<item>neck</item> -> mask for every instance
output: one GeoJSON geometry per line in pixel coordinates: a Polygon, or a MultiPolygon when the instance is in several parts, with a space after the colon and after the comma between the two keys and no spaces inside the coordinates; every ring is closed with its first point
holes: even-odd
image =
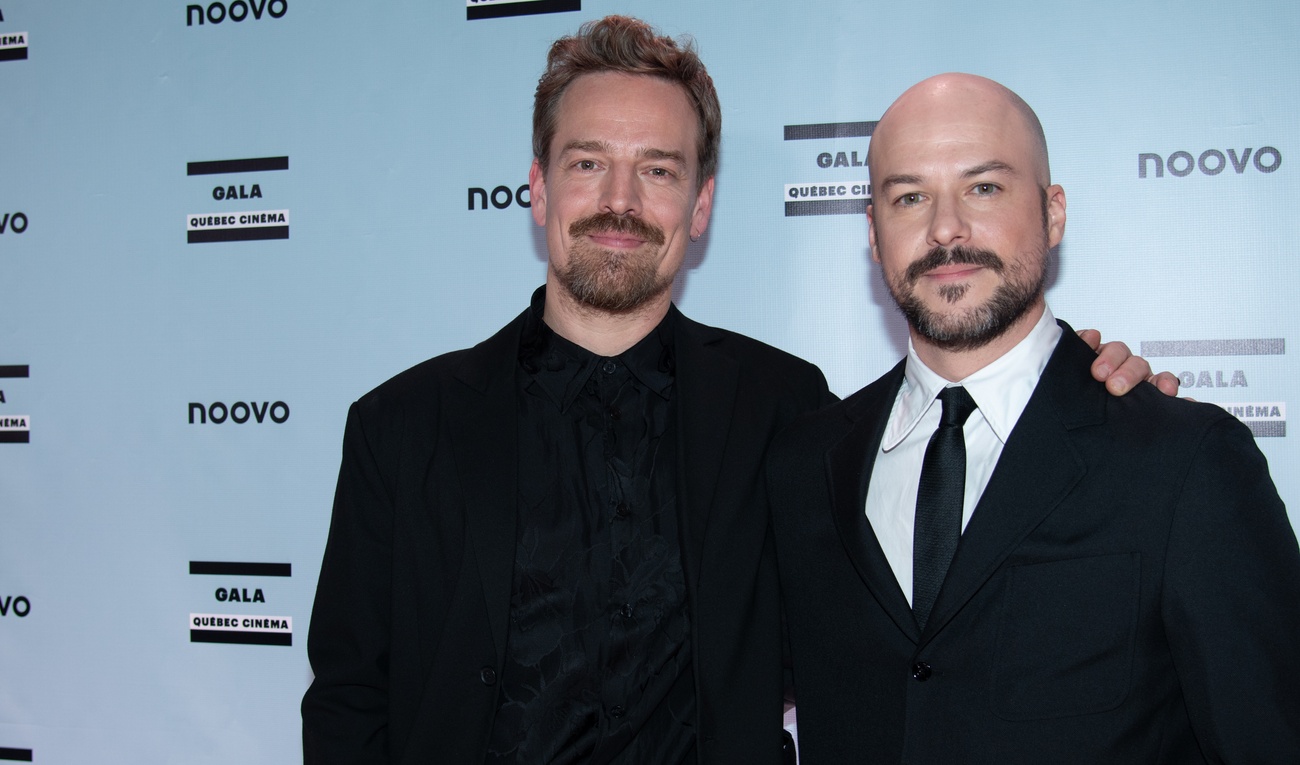
{"type": "Polygon", "coordinates": [[[671,289],[667,290],[633,311],[614,313],[597,309],[579,302],[548,274],[543,319],[550,328],[562,337],[600,356],[616,356],[630,348],[653,331],[665,317],[671,304],[671,289]]]}
{"type": "Polygon", "coordinates": [[[977,348],[964,350],[949,350],[935,344],[919,334],[914,328],[909,328],[910,336],[917,355],[925,365],[948,381],[955,382],[965,379],[1007,353],[1026,337],[1044,313],[1045,303],[1041,295],[1037,302],[1000,335],[988,343],[977,348]]]}

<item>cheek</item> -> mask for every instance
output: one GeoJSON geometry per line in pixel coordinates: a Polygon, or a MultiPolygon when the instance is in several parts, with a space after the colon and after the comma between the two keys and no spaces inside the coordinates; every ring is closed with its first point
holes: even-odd
{"type": "Polygon", "coordinates": [[[896,252],[911,252],[928,250],[927,240],[928,230],[927,222],[916,214],[901,214],[896,212],[883,220],[877,219],[875,226],[875,234],[877,243],[882,250],[892,250],[896,252]]]}
{"type": "Polygon", "coordinates": [[[905,270],[913,260],[924,255],[929,249],[923,236],[918,236],[906,226],[894,224],[881,226],[878,221],[875,230],[875,247],[872,255],[881,265],[887,274],[905,270]]]}
{"type": "Polygon", "coordinates": [[[692,183],[689,188],[659,187],[649,187],[644,190],[644,197],[647,201],[646,212],[665,224],[686,227],[696,211],[697,199],[692,183]]]}
{"type": "Polygon", "coordinates": [[[911,260],[898,257],[883,244],[878,257],[882,275],[889,283],[894,283],[901,279],[911,260]]]}
{"type": "MultiPolygon", "coordinates": [[[[545,227],[545,236],[551,261],[566,261],[571,243],[566,227],[555,220],[549,219],[545,227]]],[[[553,211],[549,214],[553,217],[553,211]]]]}

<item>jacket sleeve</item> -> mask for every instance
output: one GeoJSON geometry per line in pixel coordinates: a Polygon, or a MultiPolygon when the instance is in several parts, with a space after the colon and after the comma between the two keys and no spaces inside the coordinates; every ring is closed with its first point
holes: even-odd
{"type": "Polygon", "coordinates": [[[343,443],[343,453],[330,526],[308,634],[308,655],[315,677],[302,702],[304,762],[309,764],[386,762],[388,757],[389,655],[393,516],[393,495],[381,466],[395,464],[377,455],[359,404],[354,403],[349,411],[343,443]]]}
{"type": "Polygon", "coordinates": [[[1222,418],[1209,427],[1188,470],[1171,523],[1161,610],[1178,677],[1198,743],[1209,762],[1300,763],[1300,552],[1285,508],[1270,478],[1267,463],[1246,427],[1232,418],[1222,418]]]}

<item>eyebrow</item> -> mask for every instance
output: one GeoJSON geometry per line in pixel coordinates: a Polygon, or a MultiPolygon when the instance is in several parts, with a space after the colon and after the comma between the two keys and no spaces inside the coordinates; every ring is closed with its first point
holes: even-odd
{"type": "Polygon", "coordinates": [[[683,166],[687,164],[685,154],[679,151],[649,148],[641,151],[640,156],[647,159],[659,160],[675,162],[683,166]]]}
{"type": "Polygon", "coordinates": [[[572,151],[587,152],[605,152],[609,150],[609,146],[606,142],[597,140],[587,140],[583,141],[575,140],[568,143],[561,149],[560,154],[564,154],[572,151]]]}
{"type": "Polygon", "coordinates": [[[1015,168],[1005,162],[998,160],[992,160],[966,170],[963,174],[963,178],[969,178],[991,172],[1000,172],[1011,175],[1017,175],[1015,168]]]}
{"type": "Polygon", "coordinates": [[[900,185],[915,185],[921,183],[921,178],[915,175],[899,174],[887,176],[880,184],[881,192],[893,186],[900,185]]]}

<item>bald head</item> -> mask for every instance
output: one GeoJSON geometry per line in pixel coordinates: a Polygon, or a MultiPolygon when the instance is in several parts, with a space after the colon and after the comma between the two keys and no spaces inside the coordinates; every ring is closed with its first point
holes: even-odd
{"type": "Polygon", "coordinates": [[[993,80],[969,74],[950,73],[931,77],[909,88],[888,108],[873,132],[868,154],[868,164],[875,184],[878,157],[895,142],[902,141],[959,139],[962,129],[1000,131],[1022,151],[1026,171],[1044,188],[1051,183],[1046,141],[1040,121],[1029,105],[1014,92],[993,80]]]}

